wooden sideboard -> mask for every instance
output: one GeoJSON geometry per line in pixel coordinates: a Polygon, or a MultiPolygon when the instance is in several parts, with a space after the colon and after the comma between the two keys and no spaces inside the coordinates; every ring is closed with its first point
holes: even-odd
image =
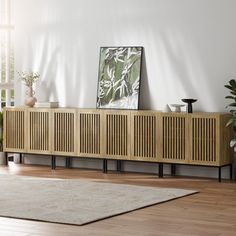
{"type": "Polygon", "coordinates": [[[219,180],[221,180],[221,168],[225,166],[230,166],[230,175],[232,178],[232,151],[229,145],[231,137],[231,129],[225,127],[230,115],[226,113],[167,113],[155,111],[141,110],[136,111],[124,110],[108,110],[94,109],[60,108],[53,109],[47,108],[34,108],[17,107],[15,108],[4,108],[4,152],[21,153],[43,154],[52,156],[52,168],[55,168],[55,157],[58,156],[91,158],[98,158],[104,160],[104,172],[107,172],[107,160],[110,159],[118,160],[119,168],[122,160],[129,160],[159,163],[159,175],[163,176],[163,164],[171,164],[173,175],[175,171],[175,165],[182,164],[217,167],[219,171],[219,180]]]}

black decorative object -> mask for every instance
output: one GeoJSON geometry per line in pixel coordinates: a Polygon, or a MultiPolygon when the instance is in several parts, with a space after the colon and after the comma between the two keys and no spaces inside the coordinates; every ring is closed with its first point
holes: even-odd
{"type": "Polygon", "coordinates": [[[185,103],[187,103],[187,111],[188,113],[192,113],[192,103],[196,102],[198,100],[196,99],[180,99],[185,103]]]}

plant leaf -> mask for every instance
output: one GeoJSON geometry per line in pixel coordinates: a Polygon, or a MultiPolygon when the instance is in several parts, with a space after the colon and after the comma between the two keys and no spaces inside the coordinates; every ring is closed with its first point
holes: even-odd
{"type": "Polygon", "coordinates": [[[236,118],[234,118],[236,117],[232,118],[227,122],[226,127],[227,127],[231,125],[235,122],[236,122],[236,118]]]}
{"type": "Polygon", "coordinates": [[[229,84],[233,87],[235,87],[236,86],[236,82],[235,79],[231,79],[229,82],[229,84]]]}
{"type": "Polygon", "coordinates": [[[224,98],[229,99],[234,99],[235,101],[236,97],[232,96],[227,96],[224,98]]]}
{"type": "Polygon", "coordinates": [[[236,138],[235,138],[231,140],[230,143],[230,147],[234,147],[236,144],[236,138]]]}
{"type": "Polygon", "coordinates": [[[236,102],[232,103],[227,106],[230,107],[228,106],[236,107],[236,102]]]}
{"type": "Polygon", "coordinates": [[[225,85],[223,86],[229,89],[232,90],[232,86],[228,85],[225,85]]]}
{"type": "Polygon", "coordinates": [[[232,116],[232,117],[236,117],[236,110],[230,110],[230,112],[232,116]]]}

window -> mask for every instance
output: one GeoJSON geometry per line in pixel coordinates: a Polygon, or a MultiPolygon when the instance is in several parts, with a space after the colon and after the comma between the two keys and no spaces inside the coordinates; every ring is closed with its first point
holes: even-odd
{"type": "Polygon", "coordinates": [[[13,46],[11,34],[12,34],[13,27],[11,24],[11,0],[0,0],[0,111],[3,108],[1,107],[14,105],[14,61],[13,46]]]}

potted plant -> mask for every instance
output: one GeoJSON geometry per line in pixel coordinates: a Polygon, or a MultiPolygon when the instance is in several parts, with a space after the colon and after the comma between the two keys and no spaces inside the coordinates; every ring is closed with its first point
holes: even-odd
{"type": "Polygon", "coordinates": [[[0,165],[4,165],[8,164],[6,162],[5,153],[3,151],[3,114],[4,113],[0,112],[0,165]]]}
{"type": "Polygon", "coordinates": [[[37,72],[18,72],[18,74],[20,78],[21,81],[27,86],[28,90],[28,95],[25,100],[25,105],[31,107],[33,107],[37,101],[36,97],[34,97],[33,84],[40,78],[40,74],[37,72]]]}
{"type": "Polygon", "coordinates": [[[229,81],[228,84],[225,85],[226,88],[230,90],[230,95],[229,95],[224,98],[232,100],[227,107],[230,108],[231,117],[228,122],[226,126],[231,126],[233,129],[234,137],[230,142],[230,147],[234,148],[234,152],[236,152],[236,80],[233,79],[229,81]]]}

